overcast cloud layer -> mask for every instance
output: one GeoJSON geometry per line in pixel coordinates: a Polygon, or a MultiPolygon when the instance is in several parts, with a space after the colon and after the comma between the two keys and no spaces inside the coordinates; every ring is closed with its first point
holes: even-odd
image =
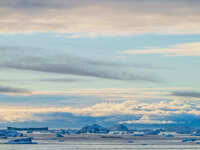
{"type": "Polygon", "coordinates": [[[146,33],[184,34],[183,33],[189,34],[193,33],[195,34],[200,33],[199,27],[200,25],[199,8],[200,2],[197,0],[155,0],[101,0],[78,0],[74,1],[70,0],[8,0],[6,1],[0,0],[0,32],[3,33],[30,32],[51,32],[74,33],[72,37],[106,35],[126,35],[146,33]]]}

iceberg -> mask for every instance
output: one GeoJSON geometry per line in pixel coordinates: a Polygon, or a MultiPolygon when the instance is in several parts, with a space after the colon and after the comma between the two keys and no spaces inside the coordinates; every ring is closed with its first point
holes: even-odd
{"type": "Polygon", "coordinates": [[[61,134],[57,133],[56,136],[57,137],[65,137],[61,134]]]}
{"type": "Polygon", "coordinates": [[[174,137],[174,135],[170,134],[163,134],[163,137],[170,138],[174,137]]]}
{"type": "Polygon", "coordinates": [[[109,130],[99,125],[95,124],[87,126],[86,126],[81,129],[80,132],[81,133],[108,133],[109,131],[109,130]]]}
{"type": "Polygon", "coordinates": [[[21,128],[11,127],[7,127],[7,130],[11,130],[22,131],[48,131],[48,127],[34,128],[21,128]]]}
{"type": "Polygon", "coordinates": [[[10,140],[7,142],[3,144],[37,144],[37,142],[32,142],[32,138],[30,137],[26,137],[28,138],[23,138],[11,140],[10,140]]]}
{"type": "Polygon", "coordinates": [[[198,140],[195,138],[185,138],[181,141],[184,142],[192,142],[198,140]]]}
{"type": "Polygon", "coordinates": [[[129,139],[128,143],[134,143],[134,141],[130,140],[129,139]]]}
{"type": "Polygon", "coordinates": [[[0,137],[7,137],[5,138],[10,137],[22,137],[23,135],[23,134],[18,132],[14,130],[0,130],[0,137]]]}

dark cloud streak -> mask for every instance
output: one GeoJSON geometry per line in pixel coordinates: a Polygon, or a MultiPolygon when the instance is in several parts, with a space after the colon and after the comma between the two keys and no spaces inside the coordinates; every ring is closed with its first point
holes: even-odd
{"type": "Polygon", "coordinates": [[[170,94],[173,96],[187,97],[189,97],[200,98],[200,92],[184,91],[174,91],[170,94]]]}
{"type": "Polygon", "coordinates": [[[68,82],[66,83],[80,82],[89,82],[90,81],[91,83],[91,80],[82,79],[68,78],[48,78],[46,79],[40,79],[37,81],[51,82],[58,82],[56,83],[61,82],[65,83],[68,82]]]}
{"type": "Polygon", "coordinates": [[[22,93],[30,93],[30,91],[26,89],[18,88],[9,87],[5,86],[0,86],[0,93],[16,93],[14,94],[19,93],[19,94],[22,93]]]}
{"type": "Polygon", "coordinates": [[[69,75],[73,75],[89,77],[95,77],[99,78],[110,79],[126,81],[142,81],[155,82],[159,82],[162,80],[161,79],[145,75],[139,75],[132,73],[128,72],[130,71],[121,70],[117,67],[111,67],[113,68],[107,67],[109,68],[105,67],[103,68],[97,65],[98,66],[90,66],[86,64],[82,63],[70,63],[72,62],[64,63],[55,63],[47,62],[49,63],[42,62],[44,63],[34,62],[31,63],[20,61],[16,62],[8,62],[1,65],[3,67],[17,69],[24,70],[37,71],[51,73],[64,74],[69,75]]]}
{"type": "Polygon", "coordinates": [[[59,74],[68,75],[74,75],[84,77],[93,77],[105,79],[109,79],[125,81],[139,81],[156,82],[160,82],[163,80],[158,77],[154,75],[142,73],[137,72],[137,69],[161,69],[148,65],[125,63],[116,61],[96,60],[88,58],[76,56],[59,51],[55,51],[32,48],[28,49],[28,48],[19,47],[13,48],[15,47],[0,47],[0,54],[4,56],[0,61],[0,69],[7,68],[20,70],[37,71],[42,72],[59,74]],[[34,52],[37,51],[37,53],[34,52]]]}

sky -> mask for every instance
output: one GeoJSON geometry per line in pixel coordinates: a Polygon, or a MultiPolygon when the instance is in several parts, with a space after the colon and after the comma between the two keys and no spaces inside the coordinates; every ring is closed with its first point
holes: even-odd
{"type": "Polygon", "coordinates": [[[200,1],[194,0],[90,0],[0,0],[0,120],[0,126],[4,127],[8,125],[23,126],[77,127],[88,124],[97,123],[107,126],[114,124],[136,125],[140,124],[153,125],[172,125],[198,126],[200,119],[200,84],[199,80],[200,50],[200,1]]]}

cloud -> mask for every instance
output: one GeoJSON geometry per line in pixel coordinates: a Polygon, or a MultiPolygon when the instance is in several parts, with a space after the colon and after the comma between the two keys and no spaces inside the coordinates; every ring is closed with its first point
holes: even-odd
{"type": "Polygon", "coordinates": [[[82,82],[92,82],[89,80],[84,79],[80,79],[76,78],[78,79],[74,78],[48,78],[44,79],[39,79],[38,81],[50,82],[54,82],[59,83],[59,82],[64,83],[68,82],[67,83],[82,82]]]}
{"type": "Polygon", "coordinates": [[[6,101],[1,101],[0,112],[0,121],[5,123],[10,122],[24,123],[23,122],[29,123],[33,122],[37,125],[39,123],[53,123],[54,120],[56,125],[60,125],[59,120],[64,120],[66,124],[70,126],[69,120],[74,118],[73,125],[79,127],[78,121],[88,118],[97,123],[107,124],[114,123],[138,124],[154,124],[158,125],[173,124],[180,124],[178,123],[187,124],[197,122],[200,115],[200,102],[195,100],[190,100],[175,96],[175,94],[171,95],[172,91],[184,90],[183,87],[179,88],[173,87],[175,88],[141,89],[82,89],[52,92],[33,92],[29,95],[15,97],[15,95],[10,96],[4,95],[0,97],[2,100],[6,99],[6,101]],[[181,116],[192,116],[190,122],[181,116]],[[64,114],[71,114],[72,118],[68,116],[65,119],[64,114]],[[80,103],[85,105],[77,105],[76,102],[80,103]],[[48,104],[44,103],[48,101],[48,104]]]}
{"type": "Polygon", "coordinates": [[[30,94],[33,95],[66,95],[70,96],[72,95],[85,97],[83,96],[89,96],[96,97],[109,101],[123,101],[128,100],[144,102],[157,102],[161,100],[162,98],[163,102],[165,100],[167,101],[173,97],[173,96],[170,95],[170,91],[175,90],[191,90],[191,88],[185,87],[173,87],[169,88],[108,88],[94,89],[80,88],[71,90],[55,91],[34,91],[30,94]]]}
{"type": "Polygon", "coordinates": [[[200,98],[200,92],[184,91],[174,91],[170,94],[174,96],[185,97],[198,98],[200,98]]]}
{"type": "Polygon", "coordinates": [[[0,86],[0,93],[7,94],[24,94],[31,93],[29,90],[20,88],[16,88],[4,86],[0,86]]]}
{"type": "Polygon", "coordinates": [[[96,89],[84,89],[55,92],[32,92],[31,95],[22,96],[15,100],[15,96],[13,94],[11,99],[7,96],[1,97],[1,99],[7,99],[6,103],[1,103],[0,110],[0,114],[1,122],[15,122],[34,121],[45,122],[45,120],[56,120],[55,114],[69,113],[80,118],[89,117],[98,119],[103,117],[105,121],[114,121],[119,123],[136,124],[174,124],[184,122],[184,118],[181,118],[181,115],[196,116],[197,119],[200,114],[200,105],[199,101],[193,100],[184,99],[181,97],[177,98],[176,94],[170,95],[171,91],[177,90],[179,88],[171,88],[167,89],[100,89],[102,90],[96,89]],[[81,99],[84,105],[76,105],[77,99],[79,104],[81,99]],[[110,117],[108,116],[129,116],[127,117],[110,117]],[[52,105],[45,104],[44,102],[49,100],[51,102],[47,102],[52,105]],[[88,99],[93,102],[92,103],[87,101],[88,99]],[[14,105],[16,101],[19,105],[14,105]],[[20,99],[25,100],[20,102],[20,99]],[[9,100],[12,104],[8,103],[9,100]],[[35,105],[31,104],[34,103],[35,105]]]}
{"type": "Polygon", "coordinates": [[[145,115],[143,116],[138,120],[134,120],[122,121],[119,123],[124,124],[171,124],[176,123],[172,121],[168,121],[162,120],[164,121],[158,120],[151,120],[149,116],[145,115]]]}
{"type": "MultiPolygon", "coordinates": [[[[56,112],[57,113],[40,114],[36,114],[33,116],[31,116],[35,119],[26,120],[19,122],[20,121],[9,122],[9,125],[21,127],[36,127],[47,126],[51,128],[67,128],[65,127],[72,128],[80,128],[86,125],[90,124],[94,124],[94,123],[109,127],[115,125],[116,123],[117,125],[119,120],[124,120],[132,118],[132,119],[135,118],[137,119],[139,117],[131,116],[117,115],[98,117],[86,116],[82,116],[74,115],[70,113],[66,113],[56,112]]],[[[7,123],[5,121],[4,123],[4,128],[7,123]]],[[[0,121],[0,126],[2,125],[0,121]]]]}
{"type": "Polygon", "coordinates": [[[39,106],[35,107],[21,106],[17,107],[5,106],[7,107],[1,105],[0,110],[0,114],[1,122],[14,122],[35,121],[44,122],[44,124],[46,120],[55,120],[63,117],[59,115],[53,115],[56,114],[62,114],[69,113],[73,115],[83,119],[89,117],[98,120],[98,118],[105,118],[103,123],[107,122],[112,121],[120,123],[135,124],[175,124],[178,122],[185,122],[189,123],[190,121],[184,119],[181,115],[188,116],[195,116],[191,118],[199,118],[200,114],[200,104],[196,103],[195,105],[187,102],[187,101],[184,102],[172,100],[167,102],[161,101],[159,102],[154,102],[151,104],[147,103],[135,102],[131,101],[117,102],[106,102],[94,104],[90,106],[79,107],[75,106],[49,107],[43,107],[39,106]]]}
{"type": "Polygon", "coordinates": [[[130,67],[141,68],[148,68],[148,66],[142,65],[136,65],[126,64],[115,62],[99,60],[95,60],[76,56],[73,56],[63,52],[59,52],[55,53],[55,51],[52,56],[49,49],[46,51],[41,49],[37,49],[38,53],[35,53],[34,48],[30,48],[30,50],[23,48],[17,47],[17,51],[15,48],[11,48],[6,47],[6,49],[2,48],[2,51],[0,48],[0,54],[4,55],[4,58],[0,60],[0,68],[8,68],[22,70],[36,71],[48,73],[53,73],[67,75],[74,75],[84,77],[94,77],[98,78],[118,80],[127,81],[138,81],[157,82],[161,82],[163,80],[153,74],[148,75],[130,71],[130,67]],[[19,49],[21,53],[19,55],[19,49]]]}
{"type": "Polygon", "coordinates": [[[63,64],[45,63],[38,64],[38,62],[36,63],[32,62],[32,64],[29,64],[21,62],[16,63],[10,62],[5,64],[4,64],[1,66],[8,68],[18,69],[23,70],[37,71],[49,73],[55,73],[60,74],[73,75],[89,77],[93,77],[107,79],[130,81],[140,81],[157,82],[161,82],[161,79],[149,76],[143,75],[139,75],[135,73],[129,73],[125,71],[115,70],[112,67],[112,70],[106,69],[106,68],[103,70],[99,68],[96,68],[92,66],[86,66],[82,67],[80,66],[85,64],[68,64],[70,63],[63,64]]]}
{"type": "Polygon", "coordinates": [[[135,54],[133,55],[140,54],[157,54],[169,56],[200,56],[200,51],[199,46],[200,48],[200,43],[186,43],[182,44],[179,44],[172,46],[168,48],[160,48],[148,49],[142,50],[144,49],[138,50],[126,50],[122,52],[125,54],[135,54]]]}
{"type": "Polygon", "coordinates": [[[23,32],[27,33],[36,32],[54,32],[67,33],[84,36],[113,35],[128,35],[137,34],[154,33],[177,34],[189,34],[193,33],[195,34],[199,33],[200,20],[199,13],[199,7],[200,2],[196,0],[167,0],[169,1],[161,0],[140,0],[142,1],[134,0],[100,0],[78,0],[74,2],[70,0],[9,0],[0,2],[0,33],[16,33],[23,32]]]}

